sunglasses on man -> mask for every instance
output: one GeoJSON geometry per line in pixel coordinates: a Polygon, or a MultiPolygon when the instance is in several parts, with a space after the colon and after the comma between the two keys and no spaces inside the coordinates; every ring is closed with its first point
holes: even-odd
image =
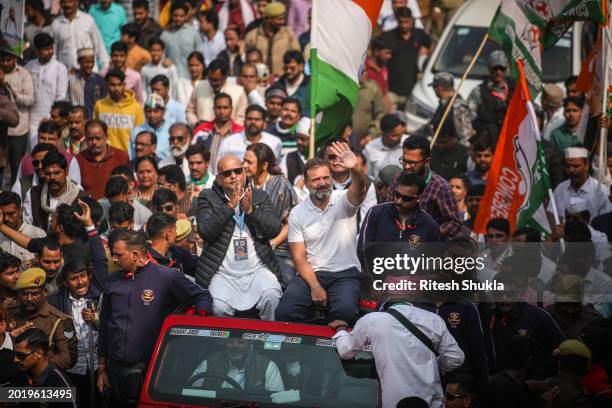
{"type": "Polygon", "coordinates": [[[172,204],[167,204],[169,205],[164,205],[156,206],[156,211],[159,212],[173,212],[175,208],[176,207],[172,204]]]}
{"type": "Polygon", "coordinates": [[[454,401],[456,399],[461,398],[465,398],[469,397],[467,395],[455,394],[452,393],[448,391],[446,391],[445,394],[445,399],[450,402],[454,401]]]}
{"type": "Polygon", "coordinates": [[[18,352],[14,352],[14,354],[15,358],[21,361],[25,360],[28,356],[35,352],[37,350],[33,350],[27,353],[18,352]]]}
{"type": "Polygon", "coordinates": [[[412,202],[418,199],[418,196],[409,196],[400,194],[396,189],[394,192],[394,195],[395,199],[401,199],[403,202],[408,203],[412,202]]]}
{"type": "Polygon", "coordinates": [[[244,169],[241,167],[238,168],[230,169],[220,172],[220,175],[227,178],[228,176],[229,178],[232,174],[232,173],[236,175],[240,175],[243,173],[244,169]]]}

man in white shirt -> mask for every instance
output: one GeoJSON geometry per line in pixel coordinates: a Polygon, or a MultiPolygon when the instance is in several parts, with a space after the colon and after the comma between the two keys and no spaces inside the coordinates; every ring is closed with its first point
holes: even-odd
{"type": "Polygon", "coordinates": [[[223,32],[219,30],[219,21],[217,13],[211,9],[205,11],[199,12],[197,16],[199,27],[199,34],[202,40],[202,42],[198,50],[203,54],[205,61],[205,65],[208,66],[218,55],[222,51],[226,48],[225,43],[225,38],[223,32]]]}
{"type": "Polygon", "coordinates": [[[222,140],[217,157],[220,158],[229,155],[237,156],[241,160],[243,160],[247,146],[256,143],[263,143],[269,146],[273,151],[277,161],[280,161],[282,144],[281,139],[264,131],[266,120],[266,111],[258,105],[251,105],[246,109],[245,127],[244,131],[229,136],[222,140]]]}
{"type": "Polygon", "coordinates": [[[247,96],[242,86],[239,85],[232,81],[228,81],[228,74],[229,66],[225,60],[215,59],[211,63],[207,68],[207,79],[199,82],[194,89],[187,107],[187,119],[189,123],[193,125],[200,120],[209,121],[214,119],[214,95],[220,93],[227,93],[232,99],[232,111],[231,118],[240,124],[244,123],[244,117],[247,104],[247,96]]]}
{"type": "Polygon", "coordinates": [[[37,51],[37,59],[29,61],[25,67],[30,72],[33,82],[35,88],[36,100],[30,112],[30,134],[29,139],[31,149],[37,144],[38,126],[42,119],[49,116],[53,102],[60,100],[65,100],[67,97],[68,83],[68,73],[66,67],[54,58],[54,39],[48,33],[39,33],[34,38],[34,45],[37,51]]]}
{"type": "MultiPolygon", "coordinates": [[[[612,211],[612,203],[608,200],[609,190],[603,185],[598,185],[598,181],[589,175],[589,162],[587,149],[579,147],[571,147],[565,149],[565,168],[568,175],[569,179],[559,184],[554,191],[554,197],[558,213],[562,217],[568,208],[577,200],[584,200],[587,205],[587,209],[592,219],[598,216],[612,211]]],[[[550,203],[547,210],[549,213],[549,219],[553,219],[552,212],[554,212],[550,203]]]]}
{"type": "Polygon", "coordinates": [[[383,408],[394,408],[400,400],[406,397],[417,396],[426,401],[429,407],[441,408],[445,405],[440,375],[457,368],[463,364],[465,355],[448,329],[443,319],[435,314],[418,308],[407,302],[397,299],[387,307],[388,311],[370,313],[358,320],[350,334],[346,331],[347,323],[343,321],[332,322],[329,326],[338,331],[335,336],[337,350],[341,358],[346,359],[354,358],[366,344],[370,345],[374,358],[378,375],[381,383],[383,408]],[[430,340],[433,350],[406,328],[404,324],[390,313],[398,313],[410,322],[430,340]]]}
{"type": "Polygon", "coordinates": [[[356,157],[345,143],[336,143],[330,146],[330,152],[339,157],[339,164],[349,170],[352,182],[346,191],[334,191],[331,170],[328,163],[320,159],[311,159],[306,163],[304,172],[305,184],[311,194],[293,209],[289,216],[289,227],[288,238],[289,246],[298,274],[289,284],[276,311],[276,319],[283,321],[302,321],[308,318],[313,305],[324,307],[329,306],[329,314],[330,318],[353,322],[357,318],[360,286],[360,263],[358,259],[355,242],[357,231],[357,212],[366,195],[365,178],[356,157]]]}
{"type": "Polygon", "coordinates": [[[109,61],[109,57],[103,44],[100,32],[93,18],[88,14],[78,9],[78,0],[60,0],[60,5],[62,9],[62,14],[55,19],[52,24],[52,33],[53,37],[56,41],[55,45],[58,59],[68,68],[78,69],[77,50],[84,48],[91,48],[95,50],[97,67],[99,69],[108,65],[109,61]]]}
{"type": "Polygon", "coordinates": [[[405,123],[395,114],[391,113],[381,117],[380,125],[382,136],[368,143],[364,148],[363,152],[368,164],[368,176],[374,180],[381,169],[388,165],[398,165],[398,162],[403,153],[402,146],[405,139],[409,137],[406,133],[405,123]]]}

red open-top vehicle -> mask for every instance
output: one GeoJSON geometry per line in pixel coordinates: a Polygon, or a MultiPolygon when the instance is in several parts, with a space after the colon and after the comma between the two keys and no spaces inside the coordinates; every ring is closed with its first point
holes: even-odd
{"type": "Polygon", "coordinates": [[[380,388],[372,356],[366,348],[352,360],[341,361],[335,349],[332,330],[325,326],[276,322],[247,319],[171,315],[165,321],[156,345],[140,396],[139,407],[268,407],[303,407],[368,408],[380,406],[380,388]],[[245,362],[236,369],[231,363],[236,358],[245,362]]]}

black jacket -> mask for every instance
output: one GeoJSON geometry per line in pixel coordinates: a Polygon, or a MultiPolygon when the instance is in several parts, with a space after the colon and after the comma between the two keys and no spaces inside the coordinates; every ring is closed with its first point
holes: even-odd
{"type": "MultiPolygon", "coordinates": [[[[218,270],[228,250],[235,226],[234,212],[228,205],[228,201],[221,186],[215,181],[211,189],[204,189],[199,195],[196,215],[199,233],[203,241],[203,249],[196,268],[196,283],[207,289],[213,276],[218,270]]],[[[280,268],[269,241],[278,235],[283,227],[266,192],[260,189],[253,189],[252,206],[252,213],[245,216],[245,222],[250,232],[254,242],[255,251],[262,261],[276,276],[280,278],[280,268]]]]}

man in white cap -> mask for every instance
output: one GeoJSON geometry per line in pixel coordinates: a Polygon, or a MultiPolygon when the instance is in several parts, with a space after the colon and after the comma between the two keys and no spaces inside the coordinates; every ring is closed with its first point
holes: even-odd
{"type": "MultiPolygon", "coordinates": [[[[565,169],[569,179],[559,184],[554,191],[554,197],[558,212],[562,217],[568,208],[578,199],[582,199],[586,202],[586,206],[591,218],[612,211],[612,205],[608,199],[609,191],[602,185],[598,185],[598,181],[589,175],[589,168],[590,166],[587,149],[580,147],[571,147],[565,149],[565,169]]],[[[553,208],[549,203],[548,211],[551,215],[550,219],[552,219],[553,208]]]]}
{"type": "Polygon", "coordinates": [[[130,154],[130,158],[134,159],[136,151],[135,148],[136,138],[139,133],[143,131],[150,131],[155,133],[157,137],[157,156],[164,159],[170,156],[169,135],[169,130],[173,123],[168,122],[164,119],[165,111],[165,103],[163,97],[154,93],[148,96],[145,105],[145,114],[146,122],[132,130],[129,149],[130,154]]]}
{"type": "Polygon", "coordinates": [[[298,123],[295,133],[295,137],[297,146],[297,150],[289,153],[283,157],[280,163],[280,167],[283,172],[291,184],[295,185],[296,180],[297,181],[303,180],[304,165],[306,161],[306,157],[305,154],[309,144],[310,118],[301,118],[298,123]]]}
{"type": "Polygon", "coordinates": [[[74,106],[84,106],[87,110],[87,119],[92,116],[94,107],[96,102],[107,95],[107,86],[103,77],[95,72],[95,52],[93,48],[82,48],[77,51],[77,61],[80,68],[74,72],[70,72],[68,76],[68,94],[70,102],[74,106]]]}

